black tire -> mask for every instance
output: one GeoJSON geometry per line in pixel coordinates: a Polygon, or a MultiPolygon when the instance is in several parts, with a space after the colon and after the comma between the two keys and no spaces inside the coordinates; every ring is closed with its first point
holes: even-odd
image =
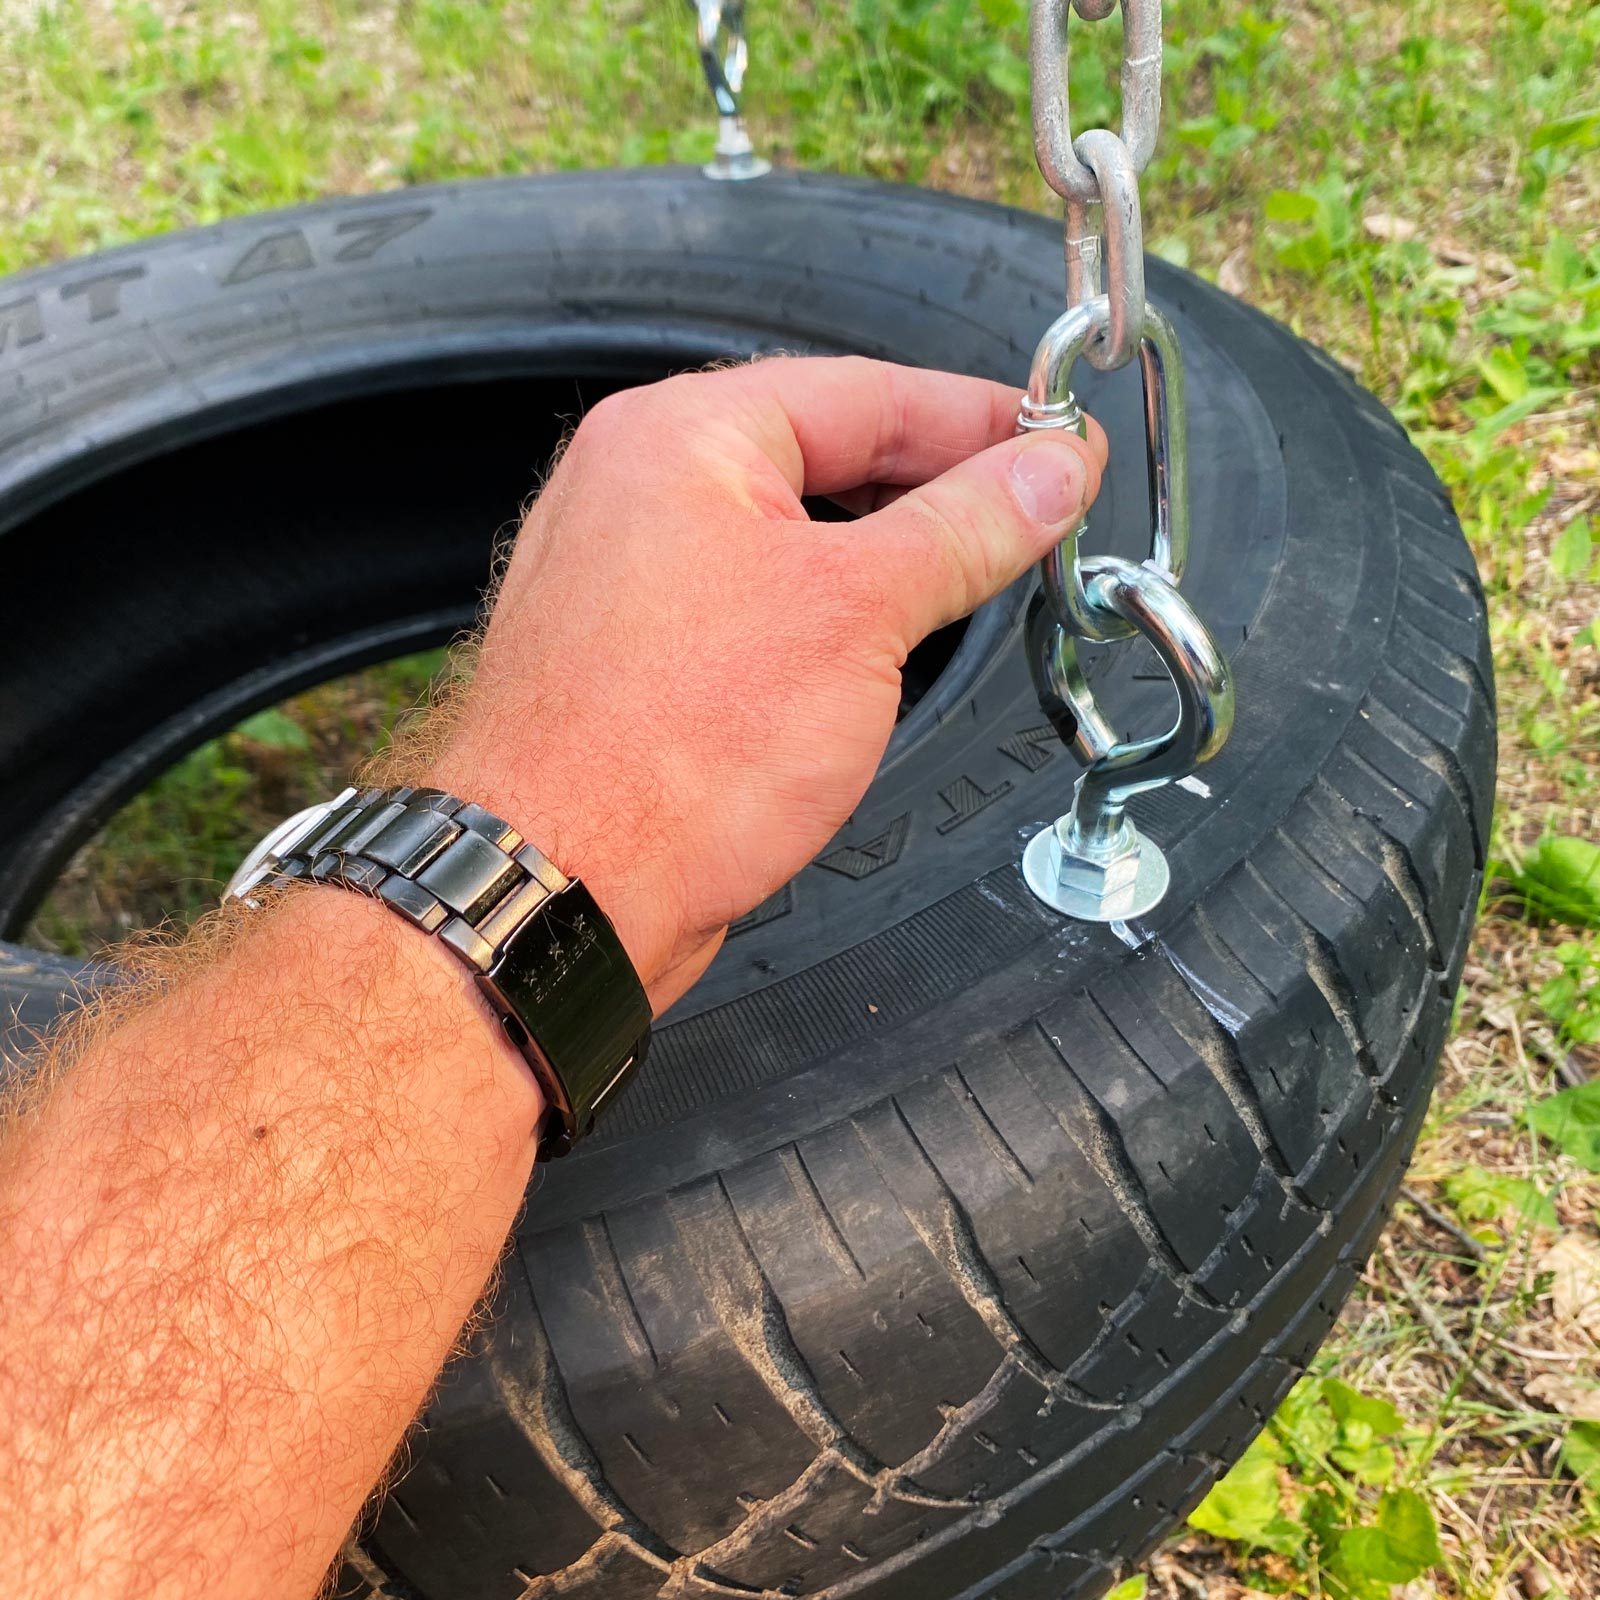
{"type": "MultiPolygon", "coordinates": [[[[985,610],[909,717],[857,818],[812,868],[738,929],[712,973],[661,1029],[650,1069],[590,1146],[552,1171],[519,1233],[489,1336],[431,1404],[414,1465],[352,1552],[351,1581],[427,1600],[775,1593],[906,1599],[1092,1596],[1147,1550],[1240,1452],[1321,1342],[1377,1231],[1424,1111],[1475,906],[1492,797],[1495,724],[1482,592],[1445,493],[1391,418],[1325,357],[1203,282],[1152,261],[1151,291],[1178,323],[1191,373],[1195,554],[1186,590],[1234,659],[1239,724],[1199,793],[1174,787],[1135,808],[1174,866],[1169,900],[1131,931],[1066,924],[1030,899],[1016,867],[1021,840],[1065,804],[1074,764],[1042,729],[1017,637],[1026,584],[985,610]]],[[[509,181],[334,203],[160,240],[12,280],[0,297],[0,585],[9,613],[0,643],[0,906],[12,935],[53,868],[124,793],[206,732],[318,675],[447,634],[470,615],[494,531],[513,514],[560,424],[589,394],[707,357],[770,348],[860,351],[1017,381],[1061,294],[1058,225],[913,190],[786,174],[739,186],[661,171],[509,181]]],[[[1085,386],[1114,443],[1097,542],[1132,554],[1146,535],[1136,375],[1085,386]]],[[[1112,651],[1091,666],[1113,715],[1153,728],[1171,692],[1136,651],[1112,651]]],[[[60,991],[64,966],[14,950],[0,986],[41,1017],[60,991]]]]}

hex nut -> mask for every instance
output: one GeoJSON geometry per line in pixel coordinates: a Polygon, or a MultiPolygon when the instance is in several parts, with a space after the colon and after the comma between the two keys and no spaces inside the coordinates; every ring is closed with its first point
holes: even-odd
{"type": "Polygon", "coordinates": [[[1140,865],[1140,851],[1136,848],[1103,863],[1070,854],[1059,848],[1054,865],[1059,883],[1064,890],[1105,899],[1131,889],[1138,877],[1140,865]]]}

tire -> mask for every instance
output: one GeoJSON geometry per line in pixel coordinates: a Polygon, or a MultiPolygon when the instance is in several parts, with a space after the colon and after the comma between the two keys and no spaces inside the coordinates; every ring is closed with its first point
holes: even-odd
{"type": "MultiPolygon", "coordinates": [[[[1495,771],[1493,694],[1482,591],[1445,493],[1389,415],[1324,356],[1199,280],[1152,260],[1151,292],[1178,324],[1189,368],[1195,552],[1184,588],[1234,661],[1238,728],[1202,782],[1134,802],[1174,869],[1168,900],[1133,928],[1072,925],[1032,901],[1017,870],[1021,841],[1066,804],[1075,764],[1044,727],[1019,644],[1026,583],[983,610],[902,725],[858,815],[812,867],[737,928],[707,979],[662,1025],[650,1068],[587,1148],[553,1169],[519,1229],[489,1331],[429,1404],[411,1468],[349,1552],[355,1589],[429,1600],[739,1594],[1028,1600],[1099,1594],[1185,1513],[1255,1433],[1322,1341],[1381,1224],[1425,1109],[1477,900],[1495,771]]],[[[128,791],[208,733],[320,676],[447,636],[471,616],[491,548],[571,414],[607,388],[715,357],[772,349],[862,352],[1018,382],[1060,299],[1060,228],[1031,216],[908,189],[788,174],[733,186],[657,171],[512,180],[337,202],[162,239],[11,280],[0,297],[0,587],[11,611],[0,647],[0,927],[13,936],[54,869],[128,791]]],[[[1092,543],[1133,555],[1146,537],[1139,382],[1132,369],[1084,385],[1114,444],[1092,543]]],[[[1160,727],[1171,689],[1133,649],[1096,653],[1090,678],[1119,726],[1160,727]]],[[[60,1004],[69,965],[11,947],[0,987],[35,1022],[60,1004]]]]}

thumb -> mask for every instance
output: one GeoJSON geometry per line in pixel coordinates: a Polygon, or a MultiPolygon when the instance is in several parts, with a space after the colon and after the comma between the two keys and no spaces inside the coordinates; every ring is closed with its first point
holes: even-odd
{"type": "Polygon", "coordinates": [[[897,616],[908,649],[935,629],[964,616],[1007,586],[1075,528],[1099,488],[1103,456],[1091,443],[1065,431],[1028,433],[986,449],[853,525],[853,542],[886,565],[887,591],[896,596],[897,616]]]}

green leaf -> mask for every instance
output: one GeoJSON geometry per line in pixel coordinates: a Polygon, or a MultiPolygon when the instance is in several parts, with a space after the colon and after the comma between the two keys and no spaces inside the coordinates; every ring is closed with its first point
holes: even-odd
{"type": "Polygon", "coordinates": [[[1587,110],[1548,120],[1534,129],[1529,141],[1530,149],[1536,151],[1547,147],[1572,145],[1583,147],[1600,143],[1600,110],[1587,110]]]}
{"type": "Polygon", "coordinates": [[[1299,1462],[1314,1461],[1328,1454],[1338,1441],[1339,1427],[1326,1400],[1322,1381],[1307,1377],[1296,1384],[1274,1415],[1268,1438],[1275,1434],[1283,1442],[1284,1460],[1291,1456],[1299,1462]]]}
{"type": "Polygon", "coordinates": [[[1187,1522],[1196,1529],[1226,1539],[1283,1553],[1292,1553],[1305,1543],[1306,1529],[1282,1514],[1276,1452],[1263,1436],[1257,1438],[1226,1476],[1216,1484],[1190,1515],[1187,1522]]]}
{"type": "Polygon", "coordinates": [[[1588,1044],[1600,1041],[1600,949],[1591,950],[1588,944],[1578,941],[1565,941],[1553,952],[1561,965],[1562,971],[1538,990],[1539,1001],[1557,1028],[1561,1041],[1569,1045],[1588,1044]]]}
{"type": "Polygon", "coordinates": [[[243,737],[253,742],[273,748],[307,751],[311,748],[309,739],[303,728],[285,713],[275,708],[269,708],[241,722],[235,731],[243,737]]]}
{"type": "Polygon", "coordinates": [[[1221,1537],[1251,1542],[1281,1513],[1277,1462],[1257,1439],[1226,1475],[1213,1487],[1188,1519],[1192,1526],[1221,1537]]]}
{"type": "Polygon", "coordinates": [[[1348,1429],[1351,1424],[1359,1424],[1368,1429],[1371,1435],[1384,1436],[1400,1432],[1404,1421],[1394,1406],[1385,1398],[1366,1395],[1337,1379],[1330,1378],[1323,1381],[1322,1391],[1340,1427],[1348,1429]]]}
{"type": "Polygon", "coordinates": [[[1514,351],[1506,346],[1496,346],[1478,360],[1479,370],[1484,380],[1499,398],[1508,405],[1525,398],[1529,392],[1530,380],[1523,363],[1514,351]]]}
{"type": "Polygon", "coordinates": [[[1368,1584],[1405,1584],[1443,1560],[1433,1515],[1424,1498],[1413,1490],[1387,1490],[1379,1500],[1375,1524],[1346,1530],[1339,1538],[1334,1567],[1358,1593],[1370,1592],[1368,1584]]]}
{"type": "Polygon", "coordinates": [[[1588,350],[1600,346],[1600,308],[1592,308],[1581,321],[1575,320],[1567,323],[1560,333],[1559,342],[1563,350],[1588,350]]]}
{"type": "Polygon", "coordinates": [[[1541,753],[1549,753],[1557,751],[1564,747],[1565,737],[1560,727],[1548,719],[1536,718],[1528,725],[1526,732],[1530,743],[1541,753]]]}
{"type": "Polygon", "coordinates": [[[1588,1171],[1600,1173],[1600,1077],[1535,1103],[1526,1114],[1529,1125],[1588,1171]]]}
{"type": "Polygon", "coordinates": [[[1446,1178],[1444,1184],[1446,1195],[1465,1222],[1496,1220],[1508,1215],[1517,1223],[1554,1228],[1558,1226],[1558,1217],[1548,1196],[1529,1180],[1490,1172],[1474,1164],[1446,1178]]]}
{"type": "Polygon", "coordinates": [[[1600,847],[1588,840],[1572,836],[1547,835],[1541,838],[1515,877],[1514,885],[1533,912],[1577,926],[1600,926],[1600,847]]]}
{"type": "Polygon", "coordinates": [[[1109,1592],[1105,1600],[1144,1600],[1147,1590],[1147,1581],[1145,1575],[1139,1574],[1119,1584],[1109,1592]]]}
{"type": "Polygon", "coordinates": [[[1380,1499],[1378,1509],[1378,1525],[1395,1555],[1413,1564],[1413,1576],[1442,1562],[1444,1558],[1438,1539],[1436,1522],[1427,1501],[1415,1490],[1401,1489],[1387,1492],[1380,1499]]]}
{"type": "Polygon", "coordinates": [[[1559,577],[1569,579],[1581,578],[1589,569],[1592,556],[1592,542],[1587,517],[1576,517],[1561,531],[1552,544],[1550,555],[1551,570],[1559,577]]]}
{"type": "Polygon", "coordinates": [[[1508,403],[1476,423],[1473,430],[1473,436],[1490,441],[1536,412],[1551,401],[1561,398],[1563,391],[1553,386],[1540,385],[1529,390],[1516,400],[1508,403]]]}
{"type": "Polygon", "coordinates": [[[1321,214],[1322,208],[1320,200],[1316,195],[1303,191],[1276,190],[1269,195],[1265,203],[1265,214],[1268,221],[1302,223],[1316,220],[1321,214]]]}
{"type": "Polygon", "coordinates": [[[1585,269],[1583,257],[1569,238],[1557,231],[1551,235],[1546,244],[1541,265],[1541,274],[1548,289],[1555,294],[1566,294],[1576,289],[1584,279],[1585,269]]]}
{"type": "Polygon", "coordinates": [[[1600,1503],[1600,1422],[1588,1421],[1574,1421],[1568,1428],[1561,1454],[1561,1463],[1583,1487],[1585,1495],[1600,1503]]]}
{"type": "Polygon", "coordinates": [[[1360,1429],[1369,1436],[1362,1441],[1352,1440],[1335,1448],[1331,1453],[1331,1460],[1348,1475],[1362,1483],[1378,1486],[1386,1485],[1393,1478],[1396,1464],[1395,1453],[1390,1447],[1371,1440],[1369,1430],[1360,1429]]]}
{"type": "Polygon", "coordinates": [[[1346,1591],[1359,1595],[1386,1595],[1391,1586],[1407,1582],[1414,1574],[1409,1563],[1395,1559],[1381,1531],[1375,1527],[1360,1527],[1345,1530],[1339,1538],[1331,1571],[1346,1591]]]}

